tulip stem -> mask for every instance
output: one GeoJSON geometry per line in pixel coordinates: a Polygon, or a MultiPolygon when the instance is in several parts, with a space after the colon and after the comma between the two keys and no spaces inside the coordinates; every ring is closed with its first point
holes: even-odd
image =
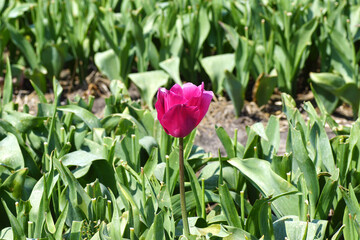
{"type": "Polygon", "coordinates": [[[189,239],[190,235],[189,226],[187,216],[186,203],[185,196],[184,177],[184,165],[183,146],[183,138],[179,138],[179,165],[180,185],[180,194],[181,208],[183,224],[183,230],[185,237],[189,239]]]}

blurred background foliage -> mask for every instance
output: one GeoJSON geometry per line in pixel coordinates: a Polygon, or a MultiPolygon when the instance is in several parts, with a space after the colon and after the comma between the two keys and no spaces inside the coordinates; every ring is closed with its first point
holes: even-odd
{"type": "Polygon", "coordinates": [[[211,1],[197,0],[159,1],[153,0],[108,0],[96,1],[74,0],[40,0],[36,1],[12,0],[0,0],[0,52],[2,56],[0,63],[1,73],[5,68],[5,56],[9,56],[13,77],[18,78],[18,83],[31,80],[43,91],[47,91],[53,77],[59,78],[63,70],[67,69],[67,75],[71,85],[84,83],[86,77],[93,69],[97,69],[110,80],[121,80],[128,88],[133,81],[141,93],[143,102],[152,108],[152,100],[157,88],[185,81],[197,84],[204,81],[211,85],[212,90],[221,95],[225,93],[234,103],[236,116],[240,114],[246,97],[256,101],[258,105],[266,104],[276,88],[295,97],[297,93],[310,88],[318,93],[317,101],[321,101],[326,111],[330,114],[342,101],[352,105],[355,119],[359,111],[359,70],[360,6],[357,0],[339,1],[327,0],[288,1],[280,0],[232,1],[215,0],[211,1]]]}

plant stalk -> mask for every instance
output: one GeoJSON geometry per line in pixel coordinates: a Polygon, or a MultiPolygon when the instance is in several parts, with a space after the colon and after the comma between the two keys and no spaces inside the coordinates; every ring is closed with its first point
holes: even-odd
{"type": "Polygon", "coordinates": [[[181,208],[183,224],[183,230],[185,237],[189,239],[190,235],[189,225],[188,223],[186,205],[185,195],[184,178],[184,165],[183,146],[183,138],[179,138],[179,165],[180,185],[180,194],[181,208]]]}

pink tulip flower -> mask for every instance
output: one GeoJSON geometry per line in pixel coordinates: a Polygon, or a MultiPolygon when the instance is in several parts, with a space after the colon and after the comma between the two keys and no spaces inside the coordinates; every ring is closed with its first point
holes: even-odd
{"type": "Polygon", "coordinates": [[[208,109],[213,96],[213,91],[204,91],[204,84],[197,86],[191,83],[187,83],[182,86],[176,84],[169,90],[162,88],[159,89],[157,95],[157,101],[155,105],[157,112],[157,116],[160,123],[163,127],[166,133],[175,137],[182,138],[188,135],[198,125],[205,115],[208,109]]]}

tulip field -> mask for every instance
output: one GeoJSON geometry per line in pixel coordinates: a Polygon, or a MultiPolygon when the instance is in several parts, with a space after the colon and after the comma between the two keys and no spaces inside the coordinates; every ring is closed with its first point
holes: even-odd
{"type": "Polygon", "coordinates": [[[252,0],[106,0],[96,1],[74,0],[0,0],[0,166],[0,239],[97,240],[113,239],[148,240],[219,240],[356,240],[360,238],[360,78],[359,72],[360,50],[360,2],[356,0],[252,0]],[[251,102],[266,112],[276,99],[281,100],[281,112],[246,127],[246,143],[240,143],[237,129],[233,137],[221,122],[214,123],[208,131],[214,132],[219,143],[218,151],[208,152],[196,142],[197,128],[206,118],[212,105],[220,100],[232,103],[233,119],[245,115],[244,109],[251,102]],[[350,108],[352,118],[346,126],[338,123],[339,108],[350,108]],[[35,95],[36,107],[17,102],[25,94],[25,100],[35,95]],[[100,98],[105,103],[100,112],[93,107],[100,98]],[[304,94],[310,95],[309,101],[301,101],[298,96],[304,94]],[[75,89],[86,94],[69,97],[75,89]],[[281,134],[281,122],[286,124],[286,135],[281,134]],[[92,97],[90,89],[96,89],[98,94],[92,97]]]}

